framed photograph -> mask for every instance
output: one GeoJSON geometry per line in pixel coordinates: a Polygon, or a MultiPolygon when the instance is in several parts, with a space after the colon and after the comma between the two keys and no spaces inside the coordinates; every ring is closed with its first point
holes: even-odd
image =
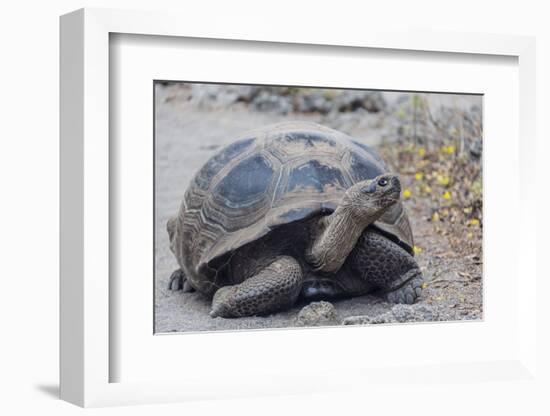
{"type": "Polygon", "coordinates": [[[528,215],[534,165],[534,39],[521,37],[468,34],[389,33],[366,30],[361,37],[279,29],[274,25],[242,35],[222,25],[211,28],[192,22],[185,26],[172,14],[85,9],[61,17],[61,397],[82,407],[366,389],[380,395],[388,394],[388,384],[406,396],[422,385],[460,382],[473,388],[507,381],[512,387],[536,382],[536,287],[534,218],[528,215]],[[518,218],[516,227],[509,227],[510,218],[518,218]]]}

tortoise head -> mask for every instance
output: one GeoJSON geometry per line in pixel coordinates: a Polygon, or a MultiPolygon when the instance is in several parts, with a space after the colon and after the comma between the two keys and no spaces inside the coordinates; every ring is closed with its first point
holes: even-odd
{"type": "Polygon", "coordinates": [[[325,272],[335,273],[343,264],[365,228],[379,219],[387,209],[399,201],[401,189],[400,181],[396,175],[384,174],[370,180],[361,181],[348,188],[335,212],[323,219],[324,225],[319,233],[314,239],[310,248],[306,253],[306,260],[313,266],[314,270],[319,270],[325,272]]]}
{"type": "Polygon", "coordinates": [[[342,206],[349,210],[353,215],[353,217],[371,223],[378,219],[388,208],[399,201],[401,190],[401,185],[397,175],[389,174],[383,174],[372,179],[359,182],[348,189],[342,201],[342,206]]]}

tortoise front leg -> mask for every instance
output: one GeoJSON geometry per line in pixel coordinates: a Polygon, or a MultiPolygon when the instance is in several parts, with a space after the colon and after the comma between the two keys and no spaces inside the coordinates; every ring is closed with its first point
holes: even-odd
{"type": "Polygon", "coordinates": [[[229,318],[268,314],[293,306],[300,292],[303,280],[303,274],[299,263],[293,258],[289,256],[280,256],[257,274],[237,285],[227,286],[218,289],[213,298],[211,316],[229,318]]]}
{"type": "Polygon", "coordinates": [[[358,273],[361,278],[379,289],[378,294],[382,295],[388,302],[413,304],[421,294],[423,279],[420,269],[413,256],[397,244],[385,237],[372,230],[365,230],[349,256],[350,267],[354,273],[358,273]]]}

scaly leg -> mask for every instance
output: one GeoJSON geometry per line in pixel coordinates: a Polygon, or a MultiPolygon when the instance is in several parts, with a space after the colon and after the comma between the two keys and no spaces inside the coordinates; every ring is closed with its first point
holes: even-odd
{"type": "Polygon", "coordinates": [[[372,230],[368,229],[363,233],[349,257],[350,266],[353,272],[359,273],[361,277],[379,289],[379,293],[388,301],[394,303],[404,303],[413,304],[421,294],[423,280],[421,271],[412,255],[397,244],[387,238],[372,230]]]}
{"type": "Polygon", "coordinates": [[[258,273],[239,284],[223,287],[217,290],[213,298],[211,316],[229,318],[268,314],[291,306],[294,304],[301,290],[303,275],[300,265],[295,259],[289,256],[280,256],[258,273]]]}

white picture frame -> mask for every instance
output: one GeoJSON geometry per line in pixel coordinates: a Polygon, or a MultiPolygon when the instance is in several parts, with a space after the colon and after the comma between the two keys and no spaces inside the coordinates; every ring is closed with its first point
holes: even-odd
{"type": "MultiPolygon", "coordinates": [[[[178,14],[96,9],[83,9],[61,17],[61,340],[61,398],[82,407],[128,404],[170,402],[206,398],[336,391],[340,389],[369,387],[373,392],[376,385],[382,395],[386,385],[399,378],[401,386],[457,382],[478,384],[485,382],[506,381],[516,388],[537,387],[536,287],[537,273],[535,266],[536,217],[530,213],[535,182],[528,180],[535,166],[535,93],[535,42],[533,38],[503,35],[382,31],[366,28],[359,37],[353,33],[328,33],[322,27],[305,32],[293,27],[281,31],[278,23],[268,24],[241,32],[230,22],[219,21],[215,26],[204,25],[200,20],[187,19],[184,26],[178,14]],[[113,167],[109,156],[110,118],[109,37],[116,33],[121,34],[279,43],[284,50],[285,44],[313,45],[431,52],[442,54],[494,55],[517,58],[519,91],[518,117],[519,131],[519,177],[512,179],[522,186],[517,190],[519,222],[516,252],[518,264],[512,266],[522,270],[522,286],[517,288],[515,346],[497,359],[431,363],[422,362],[405,368],[332,368],[327,372],[313,373],[296,368],[293,372],[266,373],[269,379],[240,381],[225,389],[213,382],[209,375],[188,377],[176,375],[165,380],[130,382],[112,382],[111,365],[119,358],[111,346],[110,311],[116,308],[111,299],[109,246],[110,232],[110,171],[113,167]],[[352,382],[342,384],[336,373],[347,374],[352,382]]],[[[303,337],[316,337],[311,331],[303,337]]],[[[357,332],[364,328],[353,328],[357,332]]]]}

